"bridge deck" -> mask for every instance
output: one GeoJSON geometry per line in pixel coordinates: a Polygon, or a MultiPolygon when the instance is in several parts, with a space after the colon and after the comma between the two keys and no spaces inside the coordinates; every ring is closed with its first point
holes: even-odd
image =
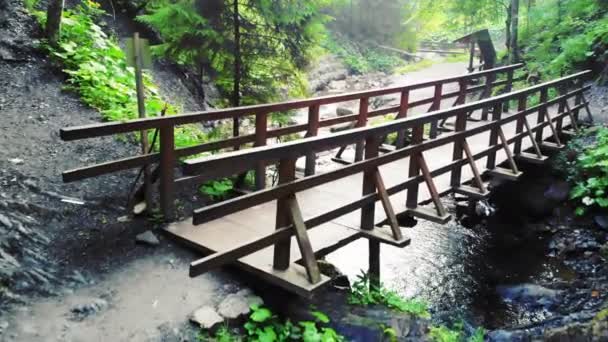
{"type": "MultiPolygon", "coordinates": [[[[271,233],[275,228],[276,202],[272,201],[195,227],[191,218],[167,227],[167,232],[203,253],[221,252],[271,233]]],[[[360,173],[355,175],[300,192],[297,196],[305,220],[356,200],[360,198],[363,175],[360,173]]],[[[304,267],[295,264],[283,273],[272,268],[273,247],[269,247],[239,259],[238,266],[261,277],[269,282],[305,296],[328,282],[326,277],[318,284],[310,284],[306,279],[304,267]]],[[[323,256],[361,237],[358,231],[360,222],[360,209],[309,231],[310,240],[317,256],[323,256]]],[[[407,180],[409,157],[379,167],[387,188],[407,180]]],[[[424,152],[430,170],[435,170],[452,162],[453,144],[448,144],[424,152]]],[[[488,147],[489,131],[467,138],[474,155],[488,147]]],[[[397,213],[405,211],[406,190],[391,196],[392,205],[397,213]]],[[[450,173],[433,178],[440,193],[450,190],[450,173]]],[[[301,255],[294,237],[290,249],[292,262],[300,260],[301,255]]],[[[380,223],[386,219],[382,205],[377,201],[375,213],[375,222],[380,223]]],[[[430,199],[430,195],[425,185],[421,183],[418,200],[424,201],[430,199]]],[[[508,139],[515,134],[515,122],[502,126],[508,139]]],[[[463,179],[469,179],[473,176],[469,166],[464,166],[462,170],[463,179]]],[[[502,148],[497,154],[497,164],[507,159],[502,148]]],[[[486,158],[476,160],[480,170],[484,170],[486,158]]],[[[522,141],[522,150],[532,145],[528,138],[522,141]]],[[[472,128],[483,123],[468,122],[468,127],[472,128]]],[[[545,129],[545,137],[550,135],[549,129],[545,129]]],[[[504,113],[502,117],[507,117],[509,113],[504,113]]],[[[570,123],[566,118],[565,123],[570,123]]]]}

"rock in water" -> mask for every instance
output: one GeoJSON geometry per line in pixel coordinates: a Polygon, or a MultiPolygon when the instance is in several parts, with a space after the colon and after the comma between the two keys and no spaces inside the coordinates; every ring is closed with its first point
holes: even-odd
{"type": "Polygon", "coordinates": [[[598,215],[594,216],[594,222],[600,227],[605,230],[608,230],[608,216],[606,215],[598,215]]]}
{"type": "Polygon", "coordinates": [[[100,298],[96,298],[90,302],[74,306],[71,310],[72,314],[73,314],[75,319],[80,320],[84,319],[101,311],[105,309],[109,306],[108,302],[105,300],[100,298]]]}
{"type": "Polygon", "coordinates": [[[6,227],[10,229],[13,226],[9,218],[1,214],[0,215],[0,223],[6,227]]]}
{"type": "Polygon", "coordinates": [[[153,246],[159,245],[159,243],[160,243],[158,239],[150,230],[147,231],[136,236],[136,242],[137,242],[153,246]]]}
{"type": "Polygon", "coordinates": [[[223,319],[212,307],[208,306],[203,306],[192,313],[190,317],[190,321],[197,324],[204,329],[212,330],[219,324],[223,323],[223,319]]]}
{"type": "Polygon", "coordinates": [[[481,200],[475,203],[475,213],[479,216],[484,217],[488,217],[492,216],[495,212],[495,210],[488,202],[484,200],[481,200]]]}
{"type": "Polygon", "coordinates": [[[263,300],[259,297],[254,295],[248,290],[242,290],[236,293],[228,295],[218,306],[218,311],[220,315],[227,319],[234,320],[238,319],[242,316],[249,314],[251,305],[259,305],[263,304],[263,300]]]}
{"type": "Polygon", "coordinates": [[[533,284],[521,284],[523,285],[507,286],[497,286],[497,292],[508,302],[515,302],[526,305],[549,307],[555,304],[558,300],[559,291],[546,288],[542,286],[533,284]]]}
{"type": "Polygon", "coordinates": [[[550,185],[548,189],[544,193],[544,197],[550,200],[553,200],[559,202],[565,201],[567,199],[570,192],[570,186],[567,182],[563,181],[559,181],[550,185]]]}

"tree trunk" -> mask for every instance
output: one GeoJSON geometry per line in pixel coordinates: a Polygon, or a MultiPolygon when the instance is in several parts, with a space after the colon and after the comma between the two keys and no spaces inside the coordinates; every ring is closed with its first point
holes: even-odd
{"type": "Polygon", "coordinates": [[[241,72],[241,53],[240,28],[239,9],[239,5],[238,0],[234,0],[233,18],[234,32],[234,79],[233,92],[232,105],[237,108],[240,104],[240,94],[241,72]]]}
{"type": "Polygon", "coordinates": [[[511,42],[510,45],[511,49],[510,58],[510,63],[517,63],[520,59],[519,54],[518,41],[519,9],[519,0],[511,0],[511,34],[510,38],[511,42]]]}
{"type": "Polygon", "coordinates": [[[54,47],[56,46],[60,38],[61,23],[62,13],[64,6],[64,0],[51,0],[48,6],[47,11],[46,34],[48,40],[50,45],[54,47]]]}
{"type": "Polygon", "coordinates": [[[507,13],[505,21],[505,34],[506,32],[505,39],[505,44],[507,51],[510,56],[511,50],[511,30],[512,12],[511,6],[510,4],[507,8],[507,13]]]}

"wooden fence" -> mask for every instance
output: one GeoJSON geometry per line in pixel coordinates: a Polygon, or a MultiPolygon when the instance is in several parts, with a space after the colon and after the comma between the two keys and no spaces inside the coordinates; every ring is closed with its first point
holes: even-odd
{"type": "MultiPolygon", "coordinates": [[[[62,174],[64,182],[71,182],[119,171],[143,167],[145,165],[159,163],[160,184],[159,189],[162,214],[169,220],[173,217],[175,183],[198,182],[204,181],[200,176],[188,176],[175,179],[175,171],[179,158],[195,155],[205,152],[237,148],[250,143],[258,147],[267,145],[269,140],[296,133],[305,133],[305,137],[316,137],[320,128],[348,122],[355,122],[357,127],[365,127],[369,118],[397,112],[396,119],[404,118],[411,109],[430,104],[429,112],[440,109],[442,100],[455,98],[454,105],[465,103],[468,95],[481,92],[480,98],[488,97],[497,86],[505,86],[505,91],[510,91],[514,80],[514,71],[523,65],[517,64],[469,74],[413,84],[316,98],[184,114],[166,117],[158,117],[121,122],[101,123],[60,129],[60,137],[65,141],[69,141],[156,129],[160,131],[160,147],[159,152],[125,158],[66,171],[62,174]],[[176,149],[174,141],[174,128],[181,125],[231,119],[239,119],[255,116],[255,133],[235,136],[190,147],[176,149]],[[308,108],[308,123],[268,129],[268,117],[271,113],[301,109],[308,108]],[[320,106],[354,100],[360,101],[359,113],[351,115],[325,119],[319,119],[320,106]],[[369,111],[369,98],[400,93],[400,105],[369,111]],[[434,96],[410,102],[410,91],[426,88],[433,89],[434,96]],[[445,92],[445,85],[452,83],[458,84],[458,91],[445,92]],[[485,83],[477,85],[470,81],[484,79],[485,83]],[[498,81],[498,75],[506,74],[504,79],[498,81]]],[[[250,167],[256,170],[256,189],[264,189],[266,176],[265,164],[259,163],[250,167]]],[[[315,174],[315,153],[309,153],[306,162],[306,176],[315,174]]],[[[357,144],[356,160],[362,160],[364,144],[360,140],[357,144]]],[[[431,139],[437,135],[438,121],[431,121],[431,139]]],[[[405,130],[398,135],[397,146],[403,147],[405,139],[405,130]]]]}
{"type": "Polygon", "coordinates": [[[410,242],[401,233],[389,196],[407,189],[408,214],[443,223],[450,218],[440,200],[433,178],[446,173],[451,173],[451,186],[454,191],[481,198],[487,194],[475,161],[485,157],[487,169],[503,176],[515,178],[520,174],[513,153],[536,162],[544,160],[541,148],[563,148],[560,136],[565,132],[564,118],[568,118],[573,131],[578,130],[579,110],[585,109],[590,117],[588,106],[583,94],[589,88],[581,82],[591,71],[585,71],[525,89],[420,116],[400,119],[373,127],[363,127],[322,137],[310,137],[302,140],[238,151],[185,161],[185,171],[200,181],[233,175],[250,169],[260,164],[278,164],[279,185],[196,210],[193,217],[193,224],[198,225],[271,201],[277,201],[276,229],[273,233],[206,257],[191,264],[190,275],[194,276],[236,260],[274,244],[274,269],[285,270],[290,264],[290,237],[295,235],[310,283],[318,282],[320,278],[318,267],[306,231],[356,210],[361,210],[360,233],[370,240],[370,273],[379,272],[379,243],[401,246],[410,242]],[[359,173],[363,173],[362,197],[354,201],[308,219],[303,219],[296,197],[298,192],[325,184],[359,173]],[[295,163],[298,158],[364,140],[365,159],[332,171],[299,179],[295,179],[295,163]],[[386,189],[378,167],[409,157],[409,174],[398,184],[386,189]],[[405,130],[413,130],[414,142],[408,146],[382,155],[378,153],[382,136],[405,130]],[[452,163],[438,169],[430,170],[423,156],[424,152],[448,144],[454,144],[452,163]],[[456,131],[423,141],[423,126],[447,118],[456,119],[456,131]],[[487,149],[472,155],[466,139],[484,132],[490,132],[487,149]],[[374,214],[376,201],[381,201],[391,229],[388,234],[375,227],[374,214]],[[426,183],[436,210],[422,210],[418,205],[419,183],[426,183]],[[467,128],[467,116],[470,112],[491,109],[491,121],[467,128]],[[462,186],[461,168],[468,165],[473,169],[473,186],[462,186]],[[496,167],[496,154],[501,149],[506,152],[509,169],[496,167]],[[515,113],[503,116],[504,103],[516,101],[518,105],[515,113]],[[503,125],[516,122],[515,135],[507,139],[503,131],[503,125]],[[522,139],[530,139],[533,153],[522,153],[522,139]],[[548,127],[552,133],[550,141],[543,140],[543,131],[548,127]],[[531,106],[527,101],[537,94],[540,102],[531,106]],[[557,115],[551,116],[548,107],[558,105],[557,115]],[[536,123],[532,126],[527,118],[534,114],[536,123]]]}

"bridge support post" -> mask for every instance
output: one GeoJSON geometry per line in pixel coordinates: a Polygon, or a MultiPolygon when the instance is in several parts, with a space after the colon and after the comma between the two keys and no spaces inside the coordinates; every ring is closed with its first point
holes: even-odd
{"type": "MultiPolygon", "coordinates": [[[[356,127],[365,127],[367,123],[368,110],[369,106],[369,98],[365,97],[360,99],[359,112],[356,127]]],[[[362,142],[357,142],[355,149],[355,162],[363,160],[364,149],[365,149],[363,140],[362,142]]]]}
{"type": "MultiPolygon", "coordinates": [[[[441,103],[442,91],[443,87],[442,83],[435,84],[433,102],[431,106],[427,112],[432,112],[440,109],[441,103]]],[[[438,120],[435,120],[430,123],[430,128],[429,137],[432,139],[436,138],[438,134],[438,127],[439,123],[438,120]]]]}
{"type": "MultiPolygon", "coordinates": [[[[484,89],[481,94],[479,98],[479,100],[485,99],[486,98],[491,97],[493,88],[493,84],[496,79],[496,75],[493,73],[491,73],[486,76],[486,81],[484,89]]],[[[481,120],[487,121],[488,117],[489,108],[485,107],[482,109],[481,120]]]]}
{"type": "MultiPolygon", "coordinates": [[[[548,96],[547,88],[543,88],[540,92],[540,96],[539,105],[542,105],[541,106],[538,111],[537,120],[537,124],[541,124],[544,120],[546,115],[545,112],[547,111],[546,102],[547,102],[548,96]]],[[[536,136],[536,141],[540,144],[542,144],[543,140],[544,127],[541,127],[536,133],[535,138],[536,136]]]]}
{"type": "MultiPolygon", "coordinates": [[[[378,287],[380,282],[380,242],[370,239],[369,240],[369,266],[368,273],[370,281],[370,287],[378,287]]],[[[361,208],[361,218],[360,225],[362,230],[373,230],[375,224],[374,220],[375,212],[375,203],[371,203],[361,208]]],[[[363,196],[376,192],[377,168],[372,168],[364,172],[362,191],[363,196]]],[[[365,159],[369,159],[377,157],[379,154],[379,148],[380,142],[377,137],[371,137],[366,140],[365,145],[365,159]]]]}
{"type": "Polygon", "coordinates": [[[160,187],[159,185],[160,194],[161,210],[163,215],[166,220],[172,220],[174,215],[174,167],[175,163],[174,144],[174,126],[170,125],[165,127],[160,127],[160,187]]]}
{"type": "MultiPolygon", "coordinates": [[[[316,104],[309,107],[308,120],[308,128],[307,132],[306,137],[312,137],[318,135],[319,123],[319,115],[320,105],[316,104]]],[[[306,155],[306,159],[305,172],[305,176],[310,176],[315,174],[316,168],[316,152],[312,152],[306,155]]]]}
{"type": "MultiPolygon", "coordinates": [[[[273,262],[273,268],[280,270],[286,270],[290,265],[291,237],[278,242],[274,245],[273,262]]],[[[291,224],[291,219],[289,213],[290,211],[289,202],[287,197],[277,199],[276,220],[276,229],[284,228],[291,224]]],[[[279,163],[278,169],[279,177],[278,183],[281,184],[290,182],[295,179],[295,170],[296,160],[292,159],[282,159],[279,163]]]]}
{"type": "MultiPolygon", "coordinates": [[[[503,93],[510,93],[512,89],[514,75],[514,71],[512,69],[507,72],[507,78],[505,87],[503,93]]],[[[510,100],[509,102],[508,100],[504,102],[503,108],[503,112],[508,112],[510,108],[510,100]]]]}
{"type": "MultiPolygon", "coordinates": [[[[501,119],[502,103],[498,103],[493,106],[492,113],[492,121],[497,121],[501,119]]],[[[491,129],[490,133],[489,144],[490,147],[496,146],[498,143],[498,128],[496,127],[491,129]]],[[[488,154],[487,159],[487,169],[494,169],[496,165],[496,151],[494,150],[488,154]]]]}
{"type": "MultiPolygon", "coordinates": [[[[400,105],[400,109],[398,114],[396,118],[399,119],[407,117],[407,115],[409,104],[409,88],[401,92],[400,105]]],[[[395,144],[395,148],[402,148],[406,145],[407,130],[402,130],[397,133],[397,138],[395,144]]]]}
{"type": "MultiPolygon", "coordinates": [[[[526,120],[526,116],[524,115],[520,115],[517,120],[516,123],[516,134],[523,132],[524,124],[526,120]]],[[[518,98],[518,104],[517,111],[520,112],[526,110],[527,104],[527,95],[523,95],[518,98]]],[[[522,139],[518,139],[515,143],[514,148],[514,153],[516,154],[520,154],[522,150],[521,145],[522,147],[522,139]]]]}
{"type": "MultiPolygon", "coordinates": [[[[255,126],[255,146],[265,146],[267,139],[267,119],[268,113],[264,112],[256,113],[255,126]]],[[[259,162],[255,169],[255,188],[258,190],[264,189],[266,186],[266,166],[263,162],[259,162]]]]}
{"type": "MultiPolygon", "coordinates": [[[[462,132],[466,130],[466,121],[467,117],[466,112],[462,112],[457,115],[455,126],[455,132],[462,132]]],[[[463,139],[459,139],[454,142],[453,157],[453,161],[462,160],[464,137],[463,139]]],[[[457,187],[461,185],[461,177],[462,167],[458,166],[452,170],[451,177],[451,187],[453,188],[457,187]]]]}
{"type": "MultiPolygon", "coordinates": [[[[407,190],[406,207],[410,209],[415,209],[418,205],[418,200],[419,182],[414,182],[407,190]]],[[[416,155],[412,154],[409,158],[409,178],[413,178],[419,176],[420,170],[418,158],[416,155]]],[[[423,125],[418,125],[413,128],[412,137],[412,144],[420,144],[423,140],[423,125]]]]}

